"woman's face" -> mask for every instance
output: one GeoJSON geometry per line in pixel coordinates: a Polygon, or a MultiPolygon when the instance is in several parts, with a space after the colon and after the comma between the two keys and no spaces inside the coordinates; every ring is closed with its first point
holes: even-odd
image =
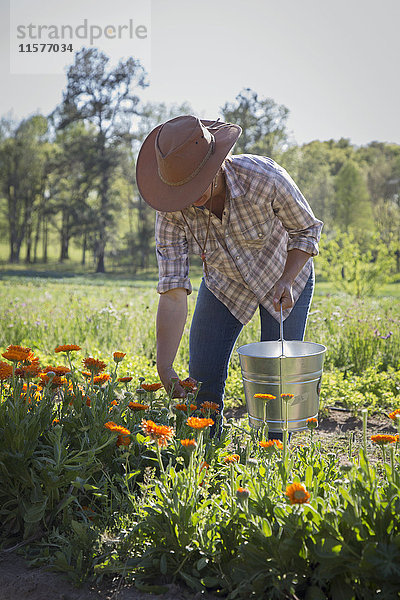
{"type": "Polygon", "coordinates": [[[201,206],[205,205],[208,201],[210,199],[211,195],[212,183],[198,200],[193,203],[193,205],[198,207],[201,206]]]}

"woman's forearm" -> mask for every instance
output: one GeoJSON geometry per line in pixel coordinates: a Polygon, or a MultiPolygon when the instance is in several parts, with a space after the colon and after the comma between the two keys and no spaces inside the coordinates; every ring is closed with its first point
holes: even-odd
{"type": "Polygon", "coordinates": [[[166,371],[172,367],[182,336],[187,316],[187,291],[183,288],[177,288],[160,295],[156,322],[157,344],[157,366],[159,373],[166,371]]]}
{"type": "Polygon", "coordinates": [[[281,303],[284,310],[293,306],[292,286],[295,279],[306,263],[311,256],[311,254],[299,249],[290,249],[287,254],[287,258],[283,273],[279,280],[275,283],[273,294],[273,303],[275,310],[279,312],[281,303]]]}
{"type": "Polygon", "coordinates": [[[288,283],[292,284],[308,260],[312,255],[302,250],[294,248],[288,251],[287,258],[283,273],[280,279],[288,283]]]}

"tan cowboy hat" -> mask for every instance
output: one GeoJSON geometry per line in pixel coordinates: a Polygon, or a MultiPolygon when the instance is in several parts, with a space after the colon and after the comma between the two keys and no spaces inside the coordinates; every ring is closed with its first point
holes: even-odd
{"type": "Polygon", "coordinates": [[[199,199],[211,184],[222,163],[240,135],[242,130],[238,125],[217,121],[201,120],[195,116],[188,115],[177,117],[158,126],[149,134],[143,143],[137,159],[136,178],[140,194],[147,203],[156,210],[168,212],[181,210],[199,199]]]}

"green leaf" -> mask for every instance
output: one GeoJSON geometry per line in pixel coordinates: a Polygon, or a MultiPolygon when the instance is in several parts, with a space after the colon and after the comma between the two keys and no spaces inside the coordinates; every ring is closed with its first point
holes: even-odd
{"type": "Polygon", "coordinates": [[[209,561],[208,558],[204,557],[203,557],[197,561],[196,565],[196,569],[199,571],[200,571],[207,566],[209,561]]]}
{"type": "Polygon", "coordinates": [[[313,477],[313,467],[310,465],[308,465],[305,474],[305,485],[308,490],[311,486],[313,477]]]}
{"type": "Polygon", "coordinates": [[[161,574],[166,575],[168,571],[168,569],[167,558],[165,554],[162,554],[160,561],[160,570],[161,574]]]}
{"type": "Polygon", "coordinates": [[[42,520],[44,516],[47,503],[47,499],[43,502],[35,503],[30,506],[25,510],[24,519],[25,523],[36,523],[42,520]]]}
{"type": "Polygon", "coordinates": [[[264,518],[263,517],[262,524],[262,530],[265,537],[270,537],[272,534],[272,529],[270,524],[268,520],[264,518]]]}

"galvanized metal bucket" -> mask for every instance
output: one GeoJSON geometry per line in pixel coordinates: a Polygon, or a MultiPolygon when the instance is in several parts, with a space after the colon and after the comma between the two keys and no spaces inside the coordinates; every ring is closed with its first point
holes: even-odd
{"type": "Polygon", "coordinates": [[[317,343],[297,341],[282,341],[269,341],[247,344],[236,349],[239,355],[249,420],[251,426],[258,428],[266,422],[270,431],[282,431],[284,427],[284,403],[281,398],[281,394],[293,394],[293,398],[288,403],[288,431],[298,431],[306,428],[307,419],[317,417],[319,408],[319,399],[324,357],[327,347],[317,343]],[[276,399],[267,401],[254,397],[255,394],[272,394],[276,399]]]}

